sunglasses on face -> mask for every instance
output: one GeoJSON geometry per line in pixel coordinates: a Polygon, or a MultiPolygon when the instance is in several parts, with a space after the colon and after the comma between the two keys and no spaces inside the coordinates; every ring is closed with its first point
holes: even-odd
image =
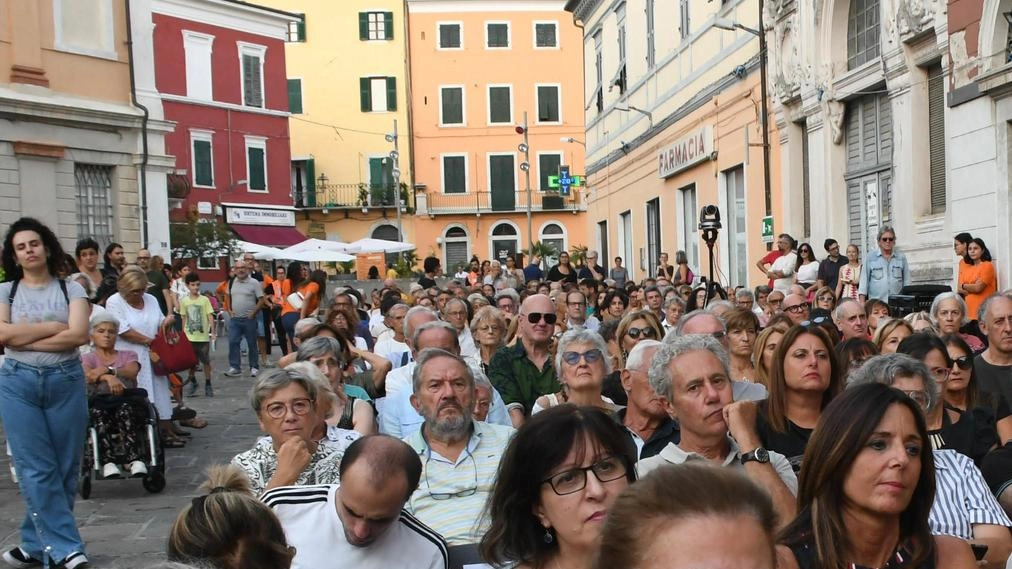
{"type": "Polygon", "coordinates": [[[651,327],[647,327],[637,328],[632,327],[627,330],[627,334],[630,338],[635,339],[639,339],[641,335],[645,338],[655,338],[657,334],[655,330],[651,327]]]}
{"type": "Polygon", "coordinates": [[[957,358],[953,358],[953,364],[962,370],[970,370],[973,366],[973,357],[969,355],[957,358]]]}
{"type": "Polygon", "coordinates": [[[804,304],[799,304],[791,306],[783,308],[785,311],[795,313],[800,313],[805,311],[806,307],[804,304]]]}
{"type": "Polygon", "coordinates": [[[807,320],[800,323],[802,327],[818,326],[828,321],[829,317],[824,316],[820,316],[811,320],[807,320]]]}
{"type": "Polygon", "coordinates": [[[534,312],[526,314],[527,321],[531,324],[535,324],[539,323],[543,319],[547,325],[554,325],[557,320],[557,315],[554,313],[543,313],[534,312]]]}
{"type": "Polygon", "coordinates": [[[883,237],[879,239],[884,242],[891,242],[895,241],[895,238],[893,237],[883,237]]]}
{"type": "Polygon", "coordinates": [[[564,362],[570,365],[577,365],[581,359],[585,360],[589,364],[593,364],[602,359],[603,355],[599,349],[592,349],[586,352],[567,351],[561,355],[564,362]]]}

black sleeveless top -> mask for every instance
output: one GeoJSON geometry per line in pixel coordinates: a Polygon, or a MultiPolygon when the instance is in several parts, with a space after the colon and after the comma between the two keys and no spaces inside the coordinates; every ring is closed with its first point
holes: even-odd
{"type": "MultiPolygon", "coordinates": [[[[909,563],[912,556],[907,550],[905,546],[901,545],[896,550],[885,565],[877,569],[935,569],[935,560],[932,559],[919,566],[914,566],[909,563]]],[[[821,567],[816,563],[814,543],[804,543],[806,544],[792,545],[790,548],[797,562],[800,569],[815,569],[821,567]]],[[[854,564],[849,564],[846,569],[876,569],[854,564]]]]}
{"type": "Polygon", "coordinates": [[[353,425],[353,414],[355,401],[358,400],[354,397],[350,396],[348,398],[348,402],[345,407],[337,425],[338,428],[349,430],[354,430],[353,425]]]}

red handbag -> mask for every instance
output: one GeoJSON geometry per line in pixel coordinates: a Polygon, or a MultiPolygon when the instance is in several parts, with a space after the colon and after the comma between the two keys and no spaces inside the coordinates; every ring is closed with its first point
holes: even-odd
{"type": "Polygon", "coordinates": [[[197,365],[198,361],[191,344],[185,334],[169,329],[165,335],[160,334],[150,343],[150,350],[158,356],[159,362],[152,361],[152,369],[154,374],[164,376],[169,374],[191,369],[197,365]]]}

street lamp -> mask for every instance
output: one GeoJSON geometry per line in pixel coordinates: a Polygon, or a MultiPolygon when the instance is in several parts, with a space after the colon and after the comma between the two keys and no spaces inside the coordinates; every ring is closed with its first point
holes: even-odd
{"type": "Polygon", "coordinates": [[[527,113],[525,110],[522,125],[515,127],[515,132],[523,136],[523,142],[518,145],[518,151],[524,155],[524,159],[519,168],[525,173],[525,182],[527,198],[527,209],[528,255],[533,256],[532,208],[531,183],[529,150],[528,121],[527,113]]]}
{"type": "Polygon", "coordinates": [[[401,211],[400,179],[401,173],[399,166],[399,154],[397,120],[394,118],[393,125],[393,133],[385,135],[385,141],[393,143],[393,149],[388,155],[392,162],[392,175],[394,184],[394,188],[396,211],[396,220],[399,237],[403,241],[404,237],[402,230],[401,211]]]}
{"type": "MultiPolygon", "coordinates": [[[[768,122],[767,64],[767,45],[765,33],[757,29],[751,28],[726,18],[715,18],[713,24],[716,28],[732,31],[739,29],[758,37],[760,54],[761,90],[761,114],[764,179],[765,216],[772,216],[772,202],[770,168],[770,146],[768,122]]],[[[760,28],[762,15],[764,11],[764,0],[759,0],[760,28]]]]}
{"type": "Polygon", "coordinates": [[[564,143],[574,143],[579,144],[585,147],[586,147],[586,143],[582,141],[574,138],[575,137],[562,137],[561,136],[560,141],[564,143]]]}

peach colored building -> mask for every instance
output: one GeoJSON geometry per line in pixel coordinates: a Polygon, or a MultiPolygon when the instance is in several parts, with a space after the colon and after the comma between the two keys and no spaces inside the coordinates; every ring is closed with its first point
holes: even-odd
{"type": "Polygon", "coordinates": [[[132,30],[124,3],[111,0],[36,0],[0,3],[0,225],[26,215],[37,217],[56,231],[64,245],[72,247],[79,237],[95,237],[103,247],[116,240],[130,253],[143,243],[162,255],[168,251],[166,178],[174,165],[164,153],[164,133],[172,126],[162,121],[161,107],[154,93],[149,0],[131,1],[132,30]],[[130,64],[136,73],[131,79],[130,64]]]}
{"type": "Polygon", "coordinates": [[[528,248],[530,241],[547,242],[565,251],[586,243],[585,188],[573,187],[566,194],[549,187],[549,176],[558,175],[560,166],[569,166],[571,175],[584,173],[583,35],[563,8],[564,2],[556,0],[408,0],[411,145],[413,149],[416,206],[414,238],[419,256],[437,255],[448,274],[475,254],[481,259],[500,258],[528,248]],[[516,130],[527,114],[529,144],[526,155],[519,147],[525,140],[516,130]]]}

